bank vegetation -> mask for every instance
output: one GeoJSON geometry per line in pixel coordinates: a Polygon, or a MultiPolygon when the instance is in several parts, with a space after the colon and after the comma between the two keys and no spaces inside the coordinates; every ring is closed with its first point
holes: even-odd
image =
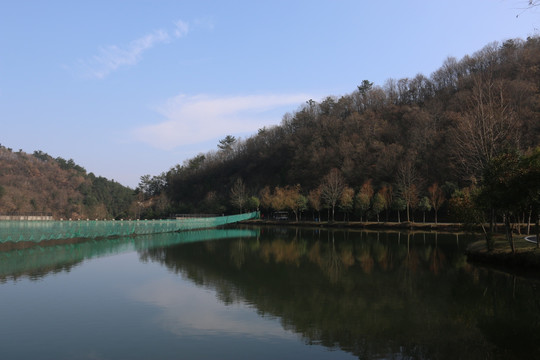
{"type": "MultiPolygon", "coordinates": [[[[516,223],[538,222],[538,157],[540,140],[540,36],[491,43],[463,59],[447,58],[438,70],[427,76],[420,73],[413,78],[389,79],[382,85],[360,79],[352,93],[339,96],[328,96],[320,100],[308,99],[294,112],[284,114],[280,124],[259,129],[257,133],[244,139],[225,134],[214,150],[199,154],[155,176],[143,175],[135,191],[88,172],[73,162],[37,151],[32,155],[0,147],[0,213],[42,212],[65,218],[95,218],[116,217],[147,218],[166,217],[173,213],[235,213],[259,209],[266,218],[285,212],[290,219],[318,221],[427,222],[472,222],[477,225],[503,223],[510,234],[516,223]]],[[[492,226],[486,225],[485,231],[488,242],[492,226]]]]}
{"type": "MultiPolygon", "coordinates": [[[[412,78],[390,79],[381,86],[366,80],[360,81],[353,93],[340,96],[329,96],[319,101],[309,99],[294,112],[285,114],[279,125],[259,129],[258,133],[245,139],[238,139],[229,135],[220,140],[216,150],[195,156],[157,176],[142,177],[138,188],[149,199],[156,199],[156,204],[183,212],[223,213],[260,209],[267,218],[276,212],[285,212],[294,220],[356,221],[433,222],[445,221],[472,222],[479,224],[502,222],[511,230],[515,223],[534,223],[538,218],[538,147],[540,143],[540,37],[530,37],[489,44],[475,53],[460,59],[449,57],[430,77],[420,74],[412,78]]],[[[149,215],[161,211],[156,205],[144,209],[149,215]]]]}

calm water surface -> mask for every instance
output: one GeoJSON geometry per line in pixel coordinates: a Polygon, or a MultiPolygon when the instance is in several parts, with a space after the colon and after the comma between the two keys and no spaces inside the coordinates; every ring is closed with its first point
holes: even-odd
{"type": "Polygon", "coordinates": [[[540,301],[538,281],[476,267],[467,263],[463,251],[471,240],[467,235],[314,230],[290,228],[241,228],[155,235],[18,249],[0,249],[0,359],[378,359],[479,359],[540,358],[540,301]]]}

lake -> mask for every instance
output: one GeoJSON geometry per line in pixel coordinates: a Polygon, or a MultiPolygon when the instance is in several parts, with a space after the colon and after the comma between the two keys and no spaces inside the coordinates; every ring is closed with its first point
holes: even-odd
{"type": "Polygon", "coordinates": [[[503,359],[540,358],[540,282],[534,278],[519,277],[467,263],[464,251],[473,238],[465,234],[374,232],[283,227],[236,227],[232,228],[70,242],[44,246],[0,248],[0,359],[422,359],[503,359]]]}

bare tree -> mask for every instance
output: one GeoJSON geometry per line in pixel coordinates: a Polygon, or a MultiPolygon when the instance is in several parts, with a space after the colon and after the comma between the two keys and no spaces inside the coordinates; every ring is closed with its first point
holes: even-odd
{"type": "Polygon", "coordinates": [[[377,221],[379,224],[380,220],[380,219],[379,215],[381,211],[385,209],[386,205],[386,201],[381,191],[379,191],[373,196],[372,203],[372,209],[375,215],[376,215],[377,221]]]}
{"type": "Polygon", "coordinates": [[[411,209],[415,208],[418,202],[418,191],[420,180],[420,178],[412,161],[413,160],[406,160],[399,165],[398,172],[398,186],[402,199],[406,202],[406,207],[407,221],[411,221],[410,220],[411,209]]]}
{"type": "Polygon", "coordinates": [[[343,191],[346,185],[343,177],[341,173],[337,168],[333,168],[323,179],[321,186],[321,196],[324,201],[331,207],[332,211],[332,221],[336,220],[335,219],[335,207],[340,198],[343,191]]]}
{"type": "Polygon", "coordinates": [[[445,199],[444,193],[440,187],[439,188],[438,183],[433,183],[428,189],[429,197],[429,201],[431,206],[434,210],[435,214],[435,222],[437,225],[437,217],[438,211],[442,204],[444,203],[445,199]]]}
{"type": "Polygon", "coordinates": [[[355,204],[356,210],[360,215],[361,222],[363,215],[367,215],[366,216],[365,220],[368,221],[368,211],[370,207],[372,199],[374,192],[373,188],[371,184],[372,180],[367,180],[362,186],[355,198],[355,204]]]}
{"type": "Polygon", "coordinates": [[[320,222],[320,211],[322,207],[321,201],[321,197],[322,191],[320,185],[319,187],[310,191],[307,198],[310,205],[312,209],[318,213],[318,218],[320,222]]]}
{"type": "Polygon", "coordinates": [[[237,178],[237,179],[232,188],[231,189],[231,194],[230,192],[231,199],[231,203],[237,207],[239,208],[241,214],[246,203],[248,198],[245,185],[241,178],[237,178]]]}
{"type": "Polygon", "coordinates": [[[391,208],[393,200],[393,189],[391,185],[384,185],[379,192],[382,196],[384,200],[384,209],[386,213],[386,220],[388,223],[388,217],[389,209],[391,208]]]}
{"type": "Polygon", "coordinates": [[[522,8],[520,8],[522,11],[520,13],[516,15],[516,18],[528,10],[529,10],[538,6],[540,6],[540,0],[527,0],[527,5],[522,8]]]}
{"type": "Polygon", "coordinates": [[[354,189],[351,188],[347,186],[345,186],[342,192],[340,199],[340,207],[344,214],[344,221],[347,221],[349,216],[348,216],[353,207],[354,201],[354,189]]]}
{"type": "Polygon", "coordinates": [[[261,207],[271,211],[272,208],[272,194],[270,188],[266,185],[259,193],[260,203],[261,207]]]}
{"type": "Polygon", "coordinates": [[[474,75],[472,92],[464,114],[458,120],[454,135],[456,141],[454,150],[457,160],[466,174],[472,178],[479,178],[486,166],[503,148],[516,146],[519,138],[517,120],[506,93],[507,91],[503,82],[493,80],[488,72],[487,75],[474,75]]]}

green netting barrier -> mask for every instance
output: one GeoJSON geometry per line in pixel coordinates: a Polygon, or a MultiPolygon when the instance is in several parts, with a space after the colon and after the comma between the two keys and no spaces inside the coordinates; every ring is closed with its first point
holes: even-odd
{"type": "Polygon", "coordinates": [[[36,243],[32,247],[20,250],[0,251],[0,282],[4,279],[36,274],[44,274],[50,272],[56,272],[76,265],[87,259],[122,253],[134,250],[140,252],[153,248],[165,247],[183,243],[235,238],[250,238],[259,236],[259,230],[243,229],[205,229],[199,230],[158,234],[147,236],[107,238],[98,240],[92,239],[79,243],[44,246],[36,243]]]}
{"type": "Polygon", "coordinates": [[[258,211],[250,213],[228,216],[202,218],[188,218],[169,220],[146,220],[114,221],[88,220],[79,221],[0,221],[0,243],[11,242],[38,242],[50,240],[59,240],[77,238],[98,238],[166,233],[179,231],[212,228],[234,223],[259,217],[258,211]]]}

